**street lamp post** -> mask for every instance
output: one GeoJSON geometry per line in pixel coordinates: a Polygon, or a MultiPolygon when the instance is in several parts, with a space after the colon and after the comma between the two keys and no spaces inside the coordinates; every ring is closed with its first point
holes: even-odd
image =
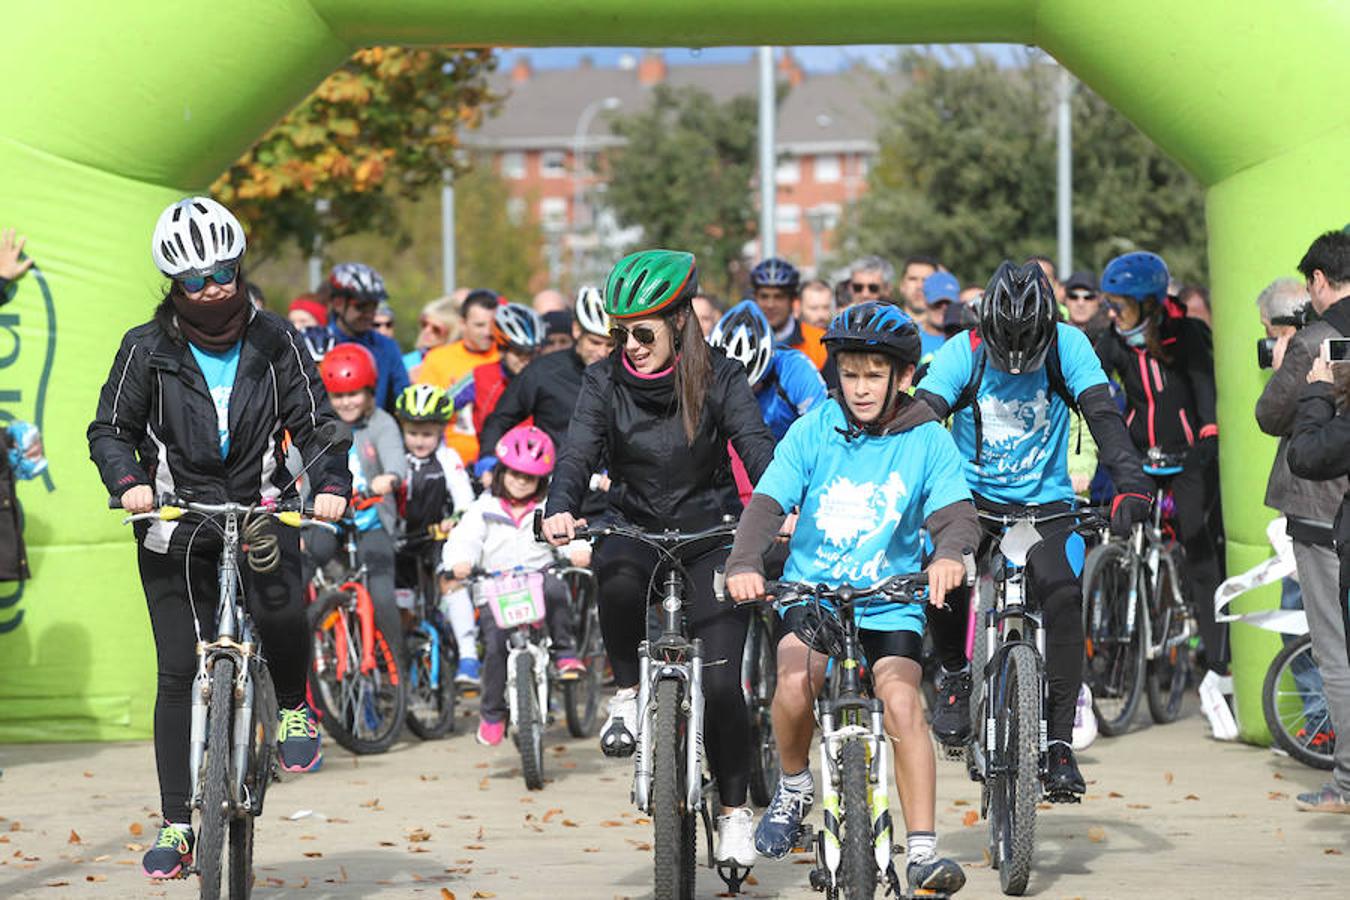
{"type": "Polygon", "coordinates": [[[580,216],[584,193],[584,179],[586,172],[584,161],[585,144],[587,132],[594,118],[602,111],[612,111],[622,106],[622,102],[618,97],[610,96],[595,100],[585,106],[579,115],[573,141],[573,170],[572,236],[573,244],[573,278],[579,280],[581,275],[580,216]]]}

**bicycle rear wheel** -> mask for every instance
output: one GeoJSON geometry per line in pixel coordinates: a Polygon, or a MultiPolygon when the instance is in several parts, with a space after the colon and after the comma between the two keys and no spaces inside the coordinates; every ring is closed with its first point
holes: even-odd
{"type": "Polygon", "coordinates": [[[651,812],[654,825],[654,883],[656,900],[687,900],[693,896],[696,841],[696,824],[694,812],[686,807],[684,752],[686,740],[685,720],[681,709],[683,684],[674,678],[658,681],[655,693],[653,723],[653,778],[651,812]]]}
{"type": "Polygon", "coordinates": [[[1133,565],[1129,547],[1113,541],[1096,549],[1089,560],[1083,581],[1085,650],[1084,680],[1092,691],[1093,709],[1100,731],[1109,737],[1126,733],[1137,710],[1143,691],[1145,663],[1143,621],[1142,615],[1136,615],[1134,629],[1129,628],[1130,583],[1133,565]]]}
{"type": "Polygon", "coordinates": [[[1178,546],[1167,548],[1159,562],[1160,570],[1156,588],[1145,599],[1150,603],[1154,645],[1161,646],[1160,653],[1148,662],[1146,682],[1149,708],[1154,721],[1160,724],[1172,723],[1180,716],[1183,698],[1190,674],[1191,663],[1189,648],[1177,640],[1186,625],[1186,609],[1182,584],[1173,584],[1172,573],[1182,573],[1183,560],[1178,546]],[[1174,567],[1168,568],[1168,558],[1174,560],[1174,567]]]}
{"type": "Polygon", "coordinates": [[[873,827],[869,794],[869,769],[865,746],[860,741],[852,740],[843,746],[840,767],[843,841],[838,879],[844,900],[870,900],[875,894],[878,874],[873,849],[873,827]]]}
{"type": "Polygon", "coordinates": [[[522,772],[527,789],[538,790],[543,788],[543,723],[537,700],[537,688],[533,656],[527,652],[519,652],[514,659],[517,720],[513,725],[515,742],[521,758],[522,772]]]}
{"type": "Polygon", "coordinates": [[[751,730],[749,791],[751,802],[760,807],[767,807],[775,791],[779,772],[776,742],[772,727],[771,706],[776,683],[776,656],[772,629],[764,616],[757,612],[752,618],[745,648],[748,665],[748,687],[747,708],[751,730]]]}
{"type": "Polygon", "coordinates": [[[1021,895],[1027,887],[1034,853],[1036,806],[1041,794],[1039,763],[1040,693],[1041,687],[1035,654],[1028,646],[1012,646],[1005,658],[997,696],[996,725],[999,751],[1005,770],[991,790],[990,824],[1002,891],[1009,895],[1021,895]]]}
{"type": "Polygon", "coordinates": [[[350,593],[340,591],[327,594],[311,606],[311,624],[315,634],[315,698],[323,714],[324,727],[339,745],[356,754],[372,754],[387,751],[399,735],[406,713],[406,699],[401,668],[394,652],[377,626],[373,632],[374,646],[370,649],[374,664],[370,672],[360,671],[364,645],[358,616],[348,609],[352,604],[350,593]],[[344,669],[339,676],[338,656],[345,642],[344,669]]]}
{"type": "Polygon", "coordinates": [[[1320,684],[1320,674],[1315,680],[1309,676],[1317,671],[1309,635],[1303,635],[1287,644],[1272,661],[1263,684],[1262,699],[1264,717],[1275,743],[1292,757],[1305,765],[1322,770],[1331,770],[1334,766],[1334,741],[1324,740],[1332,730],[1324,693],[1313,690],[1312,683],[1320,684]]]}
{"type": "Polygon", "coordinates": [[[575,738],[586,738],[593,735],[596,727],[605,662],[605,654],[600,634],[598,613],[593,602],[586,602],[581,612],[576,635],[579,657],[586,666],[586,672],[580,678],[563,682],[565,717],[569,733],[575,738]]]}
{"type": "Polygon", "coordinates": [[[434,642],[421,629],[423,622],[415,623],[410,633],[409,670],[407,674],[407,687],[408,693],[406,723],[410,731],[420,739],[429,740],[440,738],[454,731],[457,697],[457,689],[454,682],[455,664],[447,636],[439,631],[434,642]]]}
{"type": "Polygon", "coordinates": [[[211,686],[208,714],[208,734],[201,808],[195,855],[195,860],[200,876],[200,895],[203,900],[216,900],[220,897],[222,854],[227,822],[231,816],[228,785],[230,752],[230,736],[233,714],[234,661],[223,656],[212,661],[211,686]]]}

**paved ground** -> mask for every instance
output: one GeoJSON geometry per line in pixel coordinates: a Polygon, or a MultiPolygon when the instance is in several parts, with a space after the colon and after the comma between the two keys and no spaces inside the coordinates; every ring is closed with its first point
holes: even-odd
{"type": "MultiPolygon", "coordinates": [[[[602,758],[591,742],[572,742],[555,729],[549,759],[553,780],[539,793],[525,791],[509,744],[493,750],[478,747],[467,733],[429,744],[403,743],[384,756],[356,759],[330,746],[324,771],[274,786],[258,831],[258,898],[551,898],[643,897],[650,893],[650,827],[628,805],[627,769],[602,758]]],[[[1296,813],[1290,795],[1319,783],[1321,774],[1261,749],[1211,742],[1197,716],[1171,726],[1143,729],[1123,739],[1102,740],[1082,757],[1091,792],[1081,807],[1052,809],[1041,814],[1031,894],[1049,898],[1215,898],[1344,896],[1350,876],[1350,817],[1296,813]]],[[[195,883],[148,884],[136,864],[157,823],[152,749],[147,744],[0,746],[0,897],[51,898],[196,897],[195,883]]],[[[955,763],[940,763],[940,846],[965,864],[971,880],[962,897],[998,897],[997,875],[984,864],[985,827],[973,821],[979,794],[955,763]]],[[[806,865],[788,862],[759,865],[750,897],[807,898],[806,865]]],[[[700,897],[716,897],[721,884],[708,869],[699,870],[700,897]]]]}

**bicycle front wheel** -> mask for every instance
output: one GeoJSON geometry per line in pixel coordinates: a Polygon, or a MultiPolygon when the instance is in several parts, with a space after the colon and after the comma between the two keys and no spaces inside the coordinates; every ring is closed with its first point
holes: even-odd
{"type": "Polygon", "coordinates": [[[747,707],[751,730],[749,792],[752,802],[759,807],[767,807],[775,791],[778,775],[778,756],[772,724],[771,707],[776,684],[776,657],[772,629],[764,616],[757,614],[752,618],[745,649],[748,661],[748,687],[747,707]]]}
{"type": "Polygon", "coordinates": [[[408,642],[414,647],[410,652],[409,670],[407,674],[408,704],[406,722],[409,730],[419,738],[425,740],[437,739],[454,731],[457,697],[457,689],[454,682],[455,664],[446,636],[440,632],[434,642],[421,631],[419,622],[411,633],[416,636],[416,640],[408,642]]]}
{"type": "Polygon", "coordinates": [[[1132,555],[1125,543],[1113,542],[1096,549],[1089,560],[1083,581],[1083,607],[1085,642],[1084,680],[1092,691],[1093,709],[1101,732],[1109,737],[1126,733],[1137,710],[1143,691],[1145,661],[1142,608],[1137,606],[1134,627],[1129,624],[1130,587],[1133,565],[1132,555]]]}
{"type": "Polygon", "coordinates": [[[1334,739],[1327,739],[1333,730],[1324,693],[1320,690],[1321,680],[1312,652],[1311,636],[1304,635],[1287,644],[1271,663],[1264,681],[1262,696],[1263,710],[1268,729],[1278,747],[1303,764],[1317,769],[1330,770],[1334,767],[1334,739]]]}
{"type": "Polygon", "coordinates": [[[1150,712],[1155,722],[1161,724],[1173,722],[1180,716],[1183,698],[1191,669],[1189,649],[1179,639],[1186,625],[1186,607],[1181,584],[1174,581],[1174,575],[1181,574],[1183,560],[1180,547],[1172,546],[1159,561],[1159,577],[1147,598],[1152,610],[1153,643],[1161,650],[1147,665],[1147,693],[1150,712]]]}
{"type": "Polygon", "coordinates": [[[843,835],[839,879],[844,900],[870,900],[874,897],[878,875],[873,850],[873,830],[869,786],[870,776],[865,744],[852,739],[842,749],[840,770],[843,835]]]}
{"type": "Polygon", "coordinates": [[[217,900],[220,895],[222,856],[227,821],[231,818],[228,788],[231,726],[233,715],[234,661],[222,655],[212,662],[211,685],[208,714],[208,733],[204,780],[195,858],[200,876],[200,895],[203,900],[217,900]]]}
{"type": "Polygon", "coordinates": [[[1005,658],[998,690],[996,723],[998,752],[1005,768],[991,794],[991,829],[1002,891],[1009,895],[1024,894],[1029,879],[1034,851],[1036,807],[1041,795],[1039,758],[1040,696],[1041,687],[1035,653],[1028,646],[1012,646],[1005,658]]]}
{"type": "Polygon", "coordinates": [[[537,688],[533,656],[527,652],[520,652],[514,658],[516,703],[518,721],[514,723],[515,741],[521,760],[522,772],[527,789],[538,790],[543,788],[543,724],[537,700],[537,688]]]}
{"type": "Polygon", "coordinates": [[[337,743],[356,755],[386,752],[397,738],[406,714],[406,697],[400,665],[393,650],[378,627],[373,630],[370,657],[373,663],[368,672],[361,669],[366,654],[358,615],[348,609],[353,601],[348,593],[339,591],[327,595],[311,606],[311,622],[315,636],[315,698],[322,710],[324,727],[337,743]]]}
{"type": "Polygon", "coordinates": [[[682,707],[682,683],[674,678],[657,682],[653,720],[653,777],[651,811],[654,827],[654,883],[656,900],[687,900],[693,896],[696,826],[694,812],[686,807],[684,752],[686,737],[682,707]]]}

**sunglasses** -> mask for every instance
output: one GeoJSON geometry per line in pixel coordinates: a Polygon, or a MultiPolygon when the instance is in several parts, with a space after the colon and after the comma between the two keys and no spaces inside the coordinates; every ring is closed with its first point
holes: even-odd
{"type": "Polygon", "coordinates": [[[632,336],[640,345],[649,346],[654,344],[657,339],[657,332],[649,326],[638,326],[630,330],[623,326],[615,325],[610,330],[610,337],[619,346],[626,345],[630,332],[632,336]]]}
{"type": "Polygon", "coordinates": [[[883,287],[879,284],[867,284],[855,282],[851,282],[850,287],[853,293],[858,294],[867,293],[880,295],[883,287]]]}
{"type": "Polygon", "coordinates": [[[235,281],[238,270],[237,264],[230,264],[220,267],[205,275],[188,275],[179,277],[175,279],[187,293],[197,293],[205,289],[208,281],[221,286],[230,284],[235,281]]]}
{"type": "Polygon", "coordinates": [[[1068,292],[1067,298],[1073,300],[1094,300],[1098,297],[1095,292],[1076,290],[1068,292]]]}
{"type": "Polygon", "coordinates": [[[448,332],[447,326],[439,322],[426,319],[419,320],[419,328],[422,330],[431,330],[440,334],[444,334],[448,332]]]}
{"type": "Polygon", "coordinates": [[[395,323],[391,320],[377,320],[373,323],[373,327],[380,329],[393,329],[395,323]]]}

